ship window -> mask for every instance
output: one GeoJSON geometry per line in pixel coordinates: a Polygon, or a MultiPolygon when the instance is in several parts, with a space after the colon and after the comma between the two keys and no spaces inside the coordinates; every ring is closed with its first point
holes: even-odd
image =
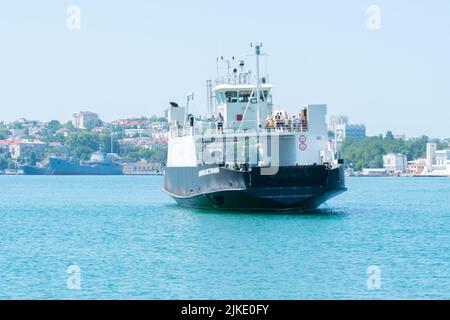
{"type": "Polygon", "coordinates": [[[216,96],[216,99],[218,104],[222,104],[225,103],[225,97],[224,92],[218,92],[216,96]]]}
{"type": "Polygon", "coordinates": [[[239,102],[242,103],[246,103],[248,102],[251,95],[251,91],[240,91],[239,94],[239,102]]]}
{"type": "Polygon", "coordinates": [[[225,94],[227,104],[228,103],[236,103],[238,100],[237,96],[238,96],[237,92],[235,91],[227,91],[225,94]]]}
{"type": "MultiPolygon", "coordinates": [[[[264,102],[268,96],[268,94],[269,94],[267,90],[263,91],[260,91],[260,102],[264,102]]],[[[256,91],[255,91],[252,96],[252,98],[251,102],[255,104],[257,103],[256,95],[256,91]]]]}

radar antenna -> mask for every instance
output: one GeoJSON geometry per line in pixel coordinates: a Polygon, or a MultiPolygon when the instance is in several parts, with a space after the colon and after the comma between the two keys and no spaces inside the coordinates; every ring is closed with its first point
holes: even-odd
{"type": "Polygon", "coordinates": [[[260,93],[261,89],[260,68],[260,59],[262,43],[258,43],[254,45],[251,42],[251,47],[255,46],[256,64],[256,85],[257,85],[256,89],[257,113],[257,129],[258,131],[261,126],[260,113],[260,93]]]}

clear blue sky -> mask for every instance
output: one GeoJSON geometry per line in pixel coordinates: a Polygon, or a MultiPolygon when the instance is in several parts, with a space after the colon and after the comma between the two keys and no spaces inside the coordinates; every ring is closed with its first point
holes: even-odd
{"type": "Polygon", "coordinates": [[[196,92],[195,112],[205,111],[205,80],[215,75],[215,58],[222,55],[249,58],[249,42],[262,41],[268,55],[268,67],[274,86],[274,101],[291,112],[301,105],[309,103],[328,103],[330,114],[348,114],[352,121],[366,123],[370,135],[391,130],[411,136],[423,134],[443,138],[450,137],[450,0],[420,0],[372,1],[360,0],[338,1],[195,1],[150,1],[63,0],[33,1],[4,1],[0,8],[0,120],[10,121],[21,117],[43,120],[69,120],[72,113],[81,110],[97,111],[105,121],[132,115],[162,114],[169,101],[184,102],[186,92],[196,92]],[[81,31],[71,31],[66,28],[66,9],[71,3],[81,7],[81,31]],[[369,30],[366,25],[368,5],[377,4],[381,10],[381,30],[369,30]]]}

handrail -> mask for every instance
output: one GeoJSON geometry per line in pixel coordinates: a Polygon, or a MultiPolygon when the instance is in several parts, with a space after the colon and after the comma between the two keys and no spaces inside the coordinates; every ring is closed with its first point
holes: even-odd
{"type": "MultiPolygon", "coordinates": [[[[220,76],[215,79],[215,85],[229,84],[232,85],[255,85],[256,87],[256,79],[255,77],[250,75],[251,74],[237,74],[235,75],[228,75],[220,76]]],[[[266,73],[265,75],[261,75],[261,79],[264,79],[264,83],[261,84],[263,85],[269,83],[269,77],[266,73]]]]}
{"type": "Polygon", "coordinates": [[[282,133],[291,132],[308,132],[308,124],[306,121],[296,124],[292,122],[288,123],[280,123],[269,126],[265,124],[259,128],[257,126],[257,121],[252,120],[234,121],[228,121],[224,123],[221,130],[216,122],[199,120],[194,122],[194,128],[188,127],[185,128],[173,126],[170,127],[170,135],[172,138],[194,134],[196,135],[213,134],[247,133],[252,132],[258,133],[267,132],[265,133],[278,132],[282,133]]]}

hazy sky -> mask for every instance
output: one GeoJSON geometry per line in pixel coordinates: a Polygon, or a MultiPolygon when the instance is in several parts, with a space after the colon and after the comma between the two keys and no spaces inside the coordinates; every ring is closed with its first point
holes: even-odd
{"type": "Polygon", "coordinates": [[[267,66],[274,88],[274,102],[289,111],[297,110],[300,105],[311,103],[327,103],[329,114],[348,114],[353,122],[366,123],[369,134],[376,134],[390,130],[410,136],[425,134],[435,137],[450,137],[450,0],[422,0],[274,1],[180,1],[136,0],[132,1],[80,0],[15,1],[2,1],[0,8],[0,120],[11,121],[20,117],[43,120],[57,119],[67,121],[73,112],[87,110],[98,112],[103,120],[110,120],[135,115],[161,114],[171,100],[184,103],[186,92],[195,91],[195,112],[204,112],[206,108],[205,80],[216,75],[216,56],[244,58],[253,66],[249,42],[264,42],[263,51],[269,54],[267,66]],[[69,30],[66,25],[68,5],[78,5],[81,10],[81,30],[69,30]],[[367,7],[376,4],[381,10],[381,30],[372,30],[367,27],[367,7]]]}

